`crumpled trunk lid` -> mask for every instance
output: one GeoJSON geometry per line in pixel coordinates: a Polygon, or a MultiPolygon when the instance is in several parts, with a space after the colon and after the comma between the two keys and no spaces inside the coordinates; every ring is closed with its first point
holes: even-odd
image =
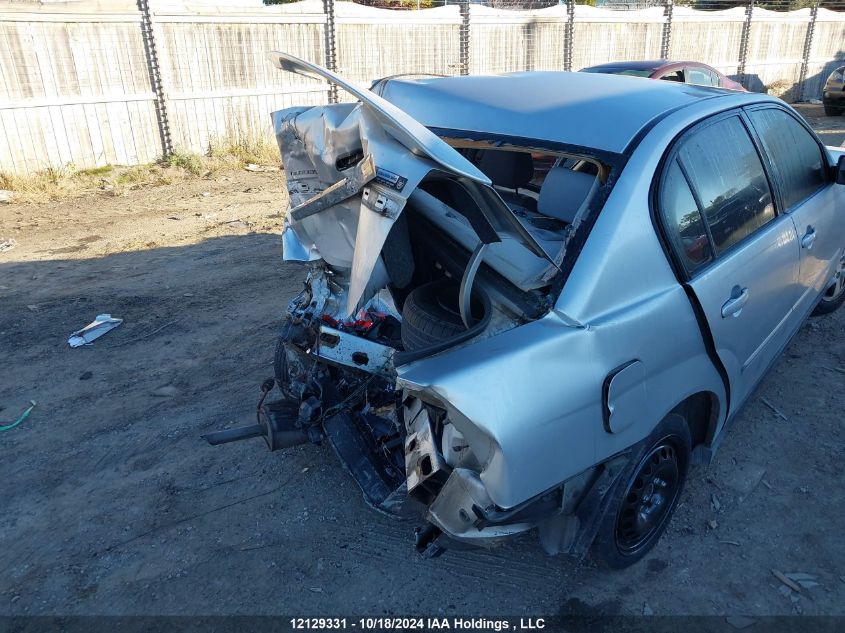
{"type": "Polygon", "coordinates": [[[438,170],[459,180],[479,204],[485,226],[476,231],[483,242],[499,241],[504,234],[515,238],[534,254],[555,263],[523,226],[492,187],[490,179],[459,153],[411,117],[377,95],[348,83],[330,71],[283,53],[272,52],[269,59],[281,69],[322,78],[338,85],[359,99],[358,103],[281,110],[273,114],[273,122],[282,155],[290,198],[290,211],[286,219],[283,239],[285,259],[300,261],[325,260],[331,267],[350,271],[342,317],[349,317],[390,281],[380,255],[391,228],[403,210],[409,197],[429,173],[438,170]]]}

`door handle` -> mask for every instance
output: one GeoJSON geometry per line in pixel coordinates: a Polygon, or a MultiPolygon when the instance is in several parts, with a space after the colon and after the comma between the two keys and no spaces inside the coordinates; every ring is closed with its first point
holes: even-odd
{"type": "Polygon", "coordinates": [[[810,250],[817,238],[817,234],[814,227],[808,225],[807,230],[805,234],[801,240],[801,247],[810,250]]]}
{"type": "Polygon", "coordinates": [[[731,298],[724,303],[721,309],[721,315],[724,319],[730,316],[738,317],[748,300],[749,294],[748,288],[741,288],[737,285],[732,289],[731,298]]]}

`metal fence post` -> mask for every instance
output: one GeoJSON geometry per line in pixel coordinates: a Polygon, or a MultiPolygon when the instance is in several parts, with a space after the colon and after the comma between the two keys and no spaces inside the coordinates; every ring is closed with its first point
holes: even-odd
{"type": "Polygon", "coordinates": [[[667,60],[669,56],[674,3],[673,0],[665,0],[664,7],[664,14],[665,20],[663,26],[660,53],[660,57],[667,60]]]}
{"type": "Polygon", "coordinates": [[[575,8],[575,0],[567,0],[567,21],[565,27],[564,50],[564,71],[572,71],[573,49],[574,28],[575,8]]]}
{"type": "MultiPolygon", "coordinates": [[[[336,24],[335,21],[335,5],[334,0],[323,0],[323,7],[326,18],[326,23],[324,31],[325,39],[325,65],[327,69],[333,72],[337,72],[336,24]]],[[[328,103],[333,104],[338,103],[338,88],[334,83],[330,83],[328,93],[328,103]]]]}
{"type": "Polygon", "coordinates": [[[155,101],[156,115],[162,147],[163,156],[168,156],[172,154],[173,150],[167,107],[166,95],[164,91],[150,9],[148,0],[138,0],[138,7],[141,14],[141,29],[142,37],[152,90],[155,95],[155,101]]]}
{"type": "Polygon", "coordinates": [[[806,96],[806,84],[813,39],[819,5],[819,1],[817,0],[811,9],[810,21],[809,21],[805,38],[802,63],[799,75],[797,97],[798,101],[804,101],[806,96]]]}
{"type": "Polygon", "coordinates": [[[755,0],[748,0],[745,18],[741,34],[738,69],[738,79],[741,84],[747,88],[746,83],[746,65],[749,43],[750,32],[752,21],[754,4],[755,0]]]}
{"type": "Polygon", "coordinates": [[[470,38],[470,9],[469,0],[460,0],[460,11],[461,21],[459,31],[459,51],[460,59],[459,61],[460,75],[469,75],[470,38]]]}

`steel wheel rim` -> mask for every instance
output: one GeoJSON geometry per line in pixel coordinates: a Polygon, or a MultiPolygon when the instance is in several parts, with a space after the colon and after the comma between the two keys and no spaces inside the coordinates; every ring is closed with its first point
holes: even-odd
{"type": "Polygon", "coordinates": [[[822,298],[823,301],[834,302],[840,298],[845,291],[845,255],[843,255],[840,260],[839,265],[834,278],[834,282],[826,291],[822,298]]]}
{"type": "Polygon", "coordinates": [[[638,466],[626,489],[617,518],[615,534],[617,546],[623,555],[634,555],[646,547],[656,536],[667,519],[679,493],[681,476],[681,468],[678,450],[668,438],[659,442],[643,459],[638,466]]]}

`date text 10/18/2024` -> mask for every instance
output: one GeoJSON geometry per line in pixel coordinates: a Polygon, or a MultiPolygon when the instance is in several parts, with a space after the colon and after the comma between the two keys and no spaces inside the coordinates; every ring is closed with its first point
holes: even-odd
{"type": "Polygon", "coordinates": [[[541,618],[520,618],[516,621],[500,619],[449,617],[363,617],[355,619],[343,618],[298,617],[290,619],[291,628],[295,630],[330,630],[357,629],[366,631],[383,630],[438,630],[485,631],[538,630],[545,629],[545,620],[541,618]]]}

